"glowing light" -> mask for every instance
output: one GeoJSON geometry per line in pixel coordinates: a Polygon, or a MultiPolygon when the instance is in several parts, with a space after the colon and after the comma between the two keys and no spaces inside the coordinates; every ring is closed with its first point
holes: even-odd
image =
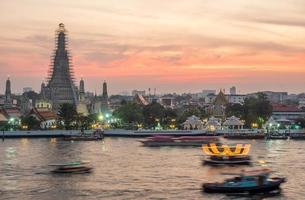
{"type": "Polygon", "coordinates": [[[258,124],[256,123],[252,123],[251,126],[253,128],[258,128],[258,124]]]}
{"type": "MultiPolygon", "coordinates": [[[[101,122],[104,118],[104,117],[101,113],[98,117],[98,118],[101,122]]],[[[107,113],[106,116],[107,118],[107,113]]]]}

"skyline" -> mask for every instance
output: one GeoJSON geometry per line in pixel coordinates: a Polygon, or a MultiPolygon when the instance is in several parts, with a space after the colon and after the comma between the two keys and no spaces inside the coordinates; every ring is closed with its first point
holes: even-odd
{"type": "Polygon", "coordinates": [[[304,77],[305,73],[305,18],[302,14],[305,10],[305,3],[300,0],[278,1],[274,0],[266,2],[261,0],[256,2],[237,0],[233,2],[224,0],[216,2],[208,0],[203,3],[199,0],[185,1],[143,1],[137,0],[104,2],[98,1],[75,1],[71,0],[59,3],[49,0],[42,2],[33,0],[25,1],[11,1],[5,0],[0,2],[0,24],[2,28],[0,50],[1,54],[0,61],[0,93],[4,92],[6,77],[10,75],[12,82],[12,91],[16,93],[21,92],[23,87],[32,87],[35,91],[39,91],[41,82],[45,80],[51,62],[50,58],[55,46],[54,41],[55,31],[59,23],[64,23],[68,31],[69,45],[77,83],[83,76],[86,91],[101,93],[103,80],[107,81],[110,94],[139,89],[157,88],[157,92],[163,93],[170,92],[197,92],[203,89],[213,89],[228,88],[235,85],[240,93],[246,93],[265,90],[286,91],[293,93],[305,92],[302,87],[305,83],[304,77]]]}

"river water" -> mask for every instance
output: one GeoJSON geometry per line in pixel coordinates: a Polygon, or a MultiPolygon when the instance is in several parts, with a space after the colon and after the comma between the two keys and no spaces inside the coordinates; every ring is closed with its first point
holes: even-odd
{"type": "MultiPolygon", "coordinates": [[[[32,200],[37,199],[45,200],[52,199],[60,200],[101,199],[246,199],[250,197],[243,197],[208,194],[201,193],[202,182],[220,181],[224,178],[222,172],[237,172],[245,168],[250,169],[250,167],[210,167],[202,165],[203,154],[200,148],[175,148],[171,147],[153,148],[143,147],[136,139],[124,138],[107,138],[103,141],[77,142],[62,141],[58,139],[7,139],[0,143],[0,199],[32,200]],[[53,163],[70,162],[77,160],[90,160],[94,170],[91,174],[57,175],[48,172],[53,169],[47,165],[53,163]]],[[[288,182],[283,185],[281,195],[267,198],[276,199],[305,199],[305,158],[304,154],[305,146],[305,141],[285,141],[281,140],[265,141],[242,140],[233,142],[252,143],[251,153],[255,164],[268,166],[275,170],[277,175],[287,176],[288,182]]],[[[262,197],[251,197],[259,199],[262,197]]]]}

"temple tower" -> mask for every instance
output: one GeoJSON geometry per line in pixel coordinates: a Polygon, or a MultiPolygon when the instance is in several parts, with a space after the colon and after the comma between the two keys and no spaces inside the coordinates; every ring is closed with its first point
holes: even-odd
{"type": "Polygon", "coordinates": [[[84,101],[85,99],[85,94],[84,83],[83,79],[80,80],[79,91],[79,101],[84,101]]]}
{"type": "Polygon", "coordinates": [[[107,84],[105,80],[103,83],[103,90],[101,102],[101,108],[102,112],[107,112],[109,111],[108,104],[108,97],[107,84]]]}
{"type": "Polygon", "coordinates": [[[103,83],[103,91],[102,95],[103,99],[108,99],[108,97],[107,84],[105,80],[103,83]]]}
{"type": "Polygon", "coordinates": [[[77,111],[78,113],[86,116],[87,114],[88,116],[88,110],[85,97],[85,92],[84,81],[85,80],[81,79],[79,85],[79,100],[77,106],[77,111]]]}
{"type": "Polygon", "coordinates": [[[5,97],[5,106],[11,106],[13,102],[12,103],[11,88],[11,83],[9,77],[6,81],[5,97]]]}
{"type": "Polygon", "coordinates": [[[52,57],[52,61],[50,71],[49,70],[48,82],[43,91],[47,98],[51,100],[53,104],[53,109],[58,109],[59,106],[64,103],[70,103],[76,105],[78,101],[77,94],[77,89],[74,84],[74,80],[71,61],[68,50],[67,46],[68,42],[67,37],[67,32],[64,26],[64,24],[60,23],[59,27],[56,31],[56,45],[54,53],[52,57]]]}

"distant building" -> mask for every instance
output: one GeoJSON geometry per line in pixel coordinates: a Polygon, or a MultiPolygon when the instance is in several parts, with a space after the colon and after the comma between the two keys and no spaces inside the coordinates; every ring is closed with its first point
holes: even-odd
{"type": "Polygon", "coordinates": [[[190,94],[193,100],[197,100],[206,98],[208,95],[215,95],[216,97],[216,90],[202,90],[202,92],[190,94]]]}
{"type": "Polygon", "coordinates": [[[50,110],[46,110],[42,109],[33,108],[30,113],[29,116],[32,116],[36,118],[40,123],[40,128],[43,129],[47,129],[54,128],[56,127],[56,123],[57,117],[55,113],[50,110]]]}
{"type": "Polygon", "coordinates": [[[20,109],[16,107],[8,107],[10,108],[5,108],[1,109],[0,113],[1,112],[7,119],[14,119],[16,121],[20,121],[22,115],[20,109]]]}
{"type": "Polygon", "coordinates": [[[234,86],[230,88],[230,95],[236,95],[237,94],[236,89],[236,87],[234,86]]]}
{"type": "Polygon", "coordinates": [[[284,119],[289,120],[295,120],[299,118],[304,118],[305,116],[305,111],[303,111],[296,105],[287,105],[283,104],[273,103],[272,106],[273,110],[272,114],[272,118],[275,120],[280,120],[284,119]]]}
{"type": "MultiPolygon", "coordinates": [[[[232,95],[226,94],[228,95],[224,95],[228,103],[235,104],[244,104],[244,102],[247,97],[247,95],[238,94],[234,95],[232,95]]],[[[215,100],[217,96],[218,95],[210,94],[208,95],[204,98],[206,104],[212,104],[215,100]]]]}
{"type": "Polygon", "coordinates": [[[133,90],[132,92],[132,96],[140,95],[145,96],[145,92],[146,94],[145,90],[133,90]]]}
{"type": "Polygon", "coordinates": [[[273,103],[284,103],[288,98],[288,92],[281,92],[265,91],[261,91],[263,92],[258,92],[249,94],[247,96],[251,97],[249,96],[257,97],[257,95],[258,93],[262,93],[266,95],[269,101],[273,103]]]}
{"type": "Polygon", "coordinates": [[[21,111],[23,115],[27,115],[35,105],[37,100],[40,99],[39,94],[33,91],[28,91],[30,92],[25,92],[21,95],[20,100],[20,104],[19,106],[21,111]]]}
{"type": "Polygon", "coordinates": [[[221,89],[219,93],[216,97],[213,103],[213,108],[212,112],[213,116],[220,118],[224,118],[225,116],[225,110],[226,106],[228,103],[228,101],[223,91],[221,89]]]}
{"type": "Polygon", "coordinates": [[[174,108],[176,104],[175,101],[175,97],[172,95],[167,95],[160,97],[160,104],[165,107],[172,108],[174,108]]]}
{"type": "Polygon", "coordinates": [[[23,89],[23,93],[29,92],[33,91],[32,87],[24,87],[23,89]]]}
{"type": "Polygon", "coordinates": [[[11,92],[11,82],[9,78],[6,81],[5,96],[4,106],[7,107],[12,107],[13,105],[13,100],[11,92]]]}
{"type": "Polygon", "coordinates": [[[148,99],[143,96],[144,95],[137,94],[134,96],[134,100],[137,104],[144,105],[145,106],[149,104],[149,101],[147,100],[148,99]]]}
{"type": "Polygon", "coordinates": [[[108,112],[109,110],[109,105],[108,94],[108,90],[106,81],[104,81],[103,84],[103,89],[101,103],[102,109],[101,107],[102,111],[103,112],[108,112]]]}
{"type": "Polygon", "coordinates": [[[90,113],[93,114],[97,114],[102,112],[102,106],[100,97],[95,94],[95,95],[91,102],[90,113]]]}
{"type": "Polygon", "coordinates": [[[39,110],[52,110],[52,104],[50,100],[46,99],[38,99],[40,100],[36,100],[35,104],[35,108],[39,110]]]}
{"type": "Polygon", "coordinates": [[[4,112],[3,114],[0,108],[0,126],[4,124],[9,120],[5,115],[4,112]]]}
{"type": "Polygon", "coordinates": [[[85,96],[85,92],[84,81],[83,79],[80,80],[79,91],[79,100],[77,106],[77,111],[78,113],[86,116],[87,114],[88,116],[88,109],[86,100],[85,96]]]}
{"type": "Polygon", "coordinates": [[[235,95],[231,94],[230,95],[226,95],[226,97],[229,103],[234,104],[244,104],[244,102],[247,96],[246,95],[236,94],[235,95]]]}
{"type": "Polygon", "coordinates": [[[60,23],[58,28],[56,32],[56,48],[52,59],[52,63],[48,79],[48,84],[41,89],[47,99],[51,100],[53,104],[53,109],[57,110],[61,104],[66,103],[77,105],[78,98],[77,95],[77,89],[74,83],[74,75],[73,77],[71,58],[68,51],[67,44],[68,44],[67,37],[67,32],[64,26],[64,24],[60,23]]]}
{"type": "Polygon", "coordinates": [[[301,98],[300,100],[299,98],[298,107],[299,109],[303,109],[304,111],[305,107],[305,98],[301,98]]]}

